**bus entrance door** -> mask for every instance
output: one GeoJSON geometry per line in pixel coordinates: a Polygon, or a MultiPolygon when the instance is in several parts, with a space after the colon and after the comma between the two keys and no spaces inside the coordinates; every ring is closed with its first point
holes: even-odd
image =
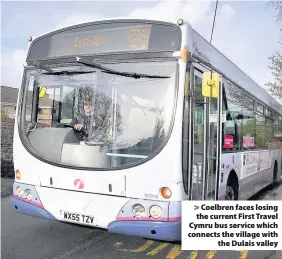
{"type": "Polygon", "coordinates": [[[221,117],[218,115],[221,114],[221,90],[218,97],[208,97],[206,93],[202,89],[204,85],[203,82],[206,78],[207,74],[204,73],[192,68],[190,73],[191,77],[191,90],[193,93],[190,99],[191,104],[190,109],[191,124],[189,136],[192,147],[189,150],[188,154],[190,158],[189,165],[188,195],[190,200],[197,200],[218,199],[219,177],[220,170],[221,138],[222,131],[221,128],[221,117]]]}

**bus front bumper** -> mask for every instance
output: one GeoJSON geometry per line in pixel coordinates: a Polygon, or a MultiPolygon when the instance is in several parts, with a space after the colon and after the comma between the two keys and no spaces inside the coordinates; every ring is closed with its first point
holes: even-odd
{"type": "Polygon", "coordinates": [[[31,216],[45,219],[50,220],[56,220],[56,218],[54,217],[47,211],[43,208],[20,199],[14,196],[12,196],[11,199],[11,206],[12,210],[18,213],[31,216]]]}
{"type": "Polygon", "coordinates": [[[129,235],[158,240],[171,241],[181,241],[181,221],[164,222],[148,221],[113,221],[108,226],[108,231],[114,233],[129,235]]]}

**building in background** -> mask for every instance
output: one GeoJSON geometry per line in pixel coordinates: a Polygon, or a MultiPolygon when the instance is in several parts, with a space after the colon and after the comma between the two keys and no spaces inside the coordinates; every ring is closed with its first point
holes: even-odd
{"type": "MultiPolygon", "coordinates": [[[[1,120],[10,119],[14,119],[16,114],[16,107],[19,89],[17,88],[10,87],[6,86],[1,86],[1,120]]],[[[53,101],[47,94],[44,98],[40,99],[40,104],[39,109],[38,120],[43,121],[47,120],[49,121],[52,116],[52,107],[53,101]]],[[[26,115],[27,113],[27,117],[31,114],[31,106],[29,106],[30,110],[27,110],[26,115]]],[[[32,94],[31,92],[29,97],[28,95],[28,100],[32,100],[32,94]]],[[[27,118],[26,117],[27,121],[30,118],[27,118]]]]}

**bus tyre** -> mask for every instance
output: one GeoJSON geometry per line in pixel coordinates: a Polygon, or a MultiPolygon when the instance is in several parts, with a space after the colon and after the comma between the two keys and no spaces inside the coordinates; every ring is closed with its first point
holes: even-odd
{"type": "Polygon", "coordinates": [[[225,196],[225,200],[236,200],[236,195],[237,197],[236,190],[235,186],[229,185],[226,186],[225,196]]]}

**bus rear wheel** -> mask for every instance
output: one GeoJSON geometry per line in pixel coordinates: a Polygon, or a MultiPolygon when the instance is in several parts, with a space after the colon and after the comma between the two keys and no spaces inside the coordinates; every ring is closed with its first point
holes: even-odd
{"type": "Polygon", "coordinates": [[[226,187],[225,196],[225,200],[235,200],[235,190],[233,186],[227,185],[226,187]]]}
{"type": "Polygon", "coordinates": [[[235,171],[232,170],[229,175],[225,191],[225,200],[238,200],[239,188],[238,179],[235,171]]]}

